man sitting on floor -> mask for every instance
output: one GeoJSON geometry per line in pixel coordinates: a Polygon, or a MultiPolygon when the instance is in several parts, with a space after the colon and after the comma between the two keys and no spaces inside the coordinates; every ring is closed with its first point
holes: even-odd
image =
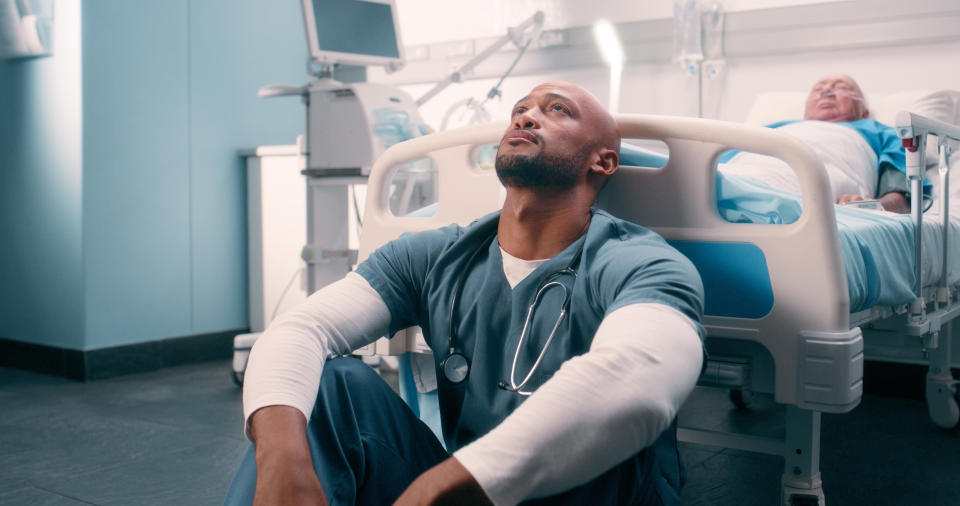
{"type": "Polygon", "coordinates": [[[495,169],[507,192],[503,208],[470,224],[405,235],[376,250],[354,273],[312,295],[303,305],[277,319],[254,345],[246,373],[243,398],[247,432],[253,443],[231,486],[227,504],[472,504],[677,504],[684,474],[677,449],[675,415],[696,382],[703,362],[702,285],[694,266],[655,233],[592,207],[599,190],[618,169],[620,140],[616,123],[591,94],[571,83],[555,82],[539,86],[517,102],[498,150],[495,169]],[[412,325],[419,325],[435,356],[444,446],[373,371],[354,358],[333,358],[412,325]]]}

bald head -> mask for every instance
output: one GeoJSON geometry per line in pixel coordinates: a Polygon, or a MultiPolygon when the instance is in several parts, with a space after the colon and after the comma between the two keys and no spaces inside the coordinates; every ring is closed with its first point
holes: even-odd
{"type": "Polygon", "coordinates": [[[534,91],[543,88],[559,90],[580,104],[583,111],[584,120],[592,123],[595,129],[596,140],[599,145],[619,152],[621,139],[618,126],[615,120],[594,95],[579,85],[565,81],[552,81],[537,86],[534,91]]]}
{"type": "Polygon", "coordinates": [[[498,175],[506,187],[572,187],[581,182],[598,189],[606,179],[616,171],[619,159],[620,136],[616,122],[595,97],[580,86],[565,81],[555,81],[539,85],[517,102],[511,115],[511,122],[500,143],[496,165],[498,175]]]}

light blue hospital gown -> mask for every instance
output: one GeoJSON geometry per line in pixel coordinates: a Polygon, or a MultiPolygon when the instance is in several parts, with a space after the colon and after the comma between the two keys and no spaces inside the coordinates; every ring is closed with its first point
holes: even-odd
{"type": "MultiPolygon", "coordinates": [[[[881,178],[876,196],[880,196],[889,191],[901,191],[908,193],[905,181],[906,175],[906,165],[905,154],[901,140],[893,128],[870,118],[849,122],[836,122],[835,124],[848,127],[856,131],[867,143],[877,156],[878,160],[877,165],[878,177],[882,176],[886,170],[896,170],[903,176],[895,182],[888,183],[886,178],[881,178]]],[[[766,125],[766,127],[774,129],[808,120],[784,120],[766,125]]],[[[731,160],[739,151],[735,150],[727,152],[718,159],[718,163],[725,163],[731,160]]],[[[929,194],[932,189],[932,184],[925,180],[923,184],[925,194],[929,194]]]]}

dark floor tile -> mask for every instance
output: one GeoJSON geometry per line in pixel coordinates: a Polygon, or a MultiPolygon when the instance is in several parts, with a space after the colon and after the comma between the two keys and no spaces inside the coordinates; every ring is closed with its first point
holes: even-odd
{"type": "Polygon", "coordinates": [[[678,446],[682,459],[683,463],[688,469],[699,464],[722,451],[722,449],[680,442],[678,446]]]}
{"type": "Polygon", "coordinates": [[[33,483],[48,483],[53,480],[119,464],[126,464],[144,457],[161,455],[206,443],[211,435],[201,431],[187,430],[157,423],[115,416],[108,417],[57,411],[30,424],[10,424],[0,422],[0,446],[19,445],[24,450],[0,455],[0,472],[9,478],[27,480],[33,483]]]}
{"type": "Polygon", "coordinates": [[[780,481],[782,473],[782,458],[773,456],[723,450],[694,465],[688,465],[688,480],[681,494],[682,504],[689,506],[774,506],[779,504],[780,488],[780,481]]]}
{"type": "Polygon", "coordinates": [[[50,486],[51,490],[65,493],[102,506],[143,504],[156,505],[211,505],[222,504],[229,484],[248,445],[239,441],[228,439],[219,439],[209,443],[155,457],[145,456],[127,464],[61,479],[50,486]],[[103,476],[109,476],[109,480],[104,480],[103,476]]]}
{"type": "Polygon", "coordinates": [[[55,493],[32,487],[25,487],[5,492],[0,492],[0,504],[7,506],[75,506],[91,504],[55,493]]]}
{"type": "MultiPolygon", "coordinates": [[[[232,384],[229,360],[82,383],[0,367],[0,504],[44,504],[69,497],[101,504],[219,504],[247,444],[241,433],[241,390],[232,384]]],[[[852,413],[822,416],[821,468],[828,504],[853,505],[917,504],[930,505],[960,505],[960,431],[944,432],[930,424],[923,401],[867,395],[852,413]]],[[[779,501],[782,458],[708,447],[681,444],[680,449],[690,475],[682,496],[685,505],[775,505],[779,501]]],[[[723,389],[697,389],[680,412],[680,424],[706,429],[779,437],[783,434],[784,408],[768,396],[757,396],[749,411],[736,410],[723,389]]]]}
{"type": "Polygon", "coordinates": [[[730,393],[728,389],[697,387],[680,411],[678,418],[681,426],[709,430],[724,431],[770,437],[782,438],[784,433],[784,407],[774,402],[772,395],[762,394],[754,394],[747,410],[738,409],[730,400],[730,393]]]}
{"type": "Polygon", "coordinates": [[[60,385],[73,383],[73,381],[62,377],[9,368],[0,368],[0,394],[39,388],[52,385],[60,385]]]}

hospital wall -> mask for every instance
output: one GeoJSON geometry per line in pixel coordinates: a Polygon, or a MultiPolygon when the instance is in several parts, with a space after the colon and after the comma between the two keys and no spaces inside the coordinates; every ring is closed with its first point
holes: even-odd
{"type": "Polygon", "coordinates": [[[56,3],[53,57],[0,62],[0,235],[0,338],[68,350],[94,351],[187,336],[215,336],[221,345],[234,332],[247,328],[245,178],[240,149],[270,144],[291,144],[303,129],[303,106],[296,100],[258,100],[257,89],[271,82],[303,82],[306,55],[299,6],[295,2],[267,3],[254,0],[180,0],[164,2],[117,0],[60,1],[56,3]]]}
{"type": "Polygon", "coordinates": [[[80,349],[83,345],[82,173],[81,95],[80,8],[76,1],[58,1],[55,8],[59,18],[55,28],[52,50],[58,57],[0,61],[0,337],[47,345],[80,349]]]}
{"type": "Polygon", "coordinates": [[[257,89],[271,82],[301,82],[306,57],[299,6],[290,2],[277,4],[255,1],[204,0],[161,2],[116,0],[84,2],[84,191],[86,348],[90,349],[148,340],[247,328],[244,167],[237,150],[268,144],[290,144],[303,129],[303,106],[294,99],[265,101],[256,97],[257,89]]]}
{"type": "MultiPolygon", "coordinates": [[[[918,89],[960,89],[960,66],[944,64],[960,56],[960,32],[958,40],[898,47],[881,47],[727,59],[725,69],[716,80],[704,79],[704,117],[734,121],[744,120],[757,94],[769,91],[808,91],[817,78],[830,72],[844,72],[856,78],[866,92],[879,94],[918,89]]],[[[686,75],[677,63],[654,63],[629,64],[624,67],[619,111],[625,113],[662,114],[697,116],[697,80],[686,75]]],[[[559,79],[571,81],[586,87],[604,103],[609,101],[607,73],[598,56],[597,64],[592,67],[562,68],[535,74],[513,76],[503,83],[503,99],[489,102],[487,108],[495,119],[506,119],[515,100],[523,96],[535,85],[548,80],[559,79]]],[[[451,86],[420,109],[426,123],[439,125],[444,115],[453,104],[466,97],[483,98],[497,79],[478,79],[451,86]]],[[[431,87],[433,83],[401,85],[414,97],[420,96],[431,87]]],[[[798,119],[803,111],[797,111],[798,119]]]]}

